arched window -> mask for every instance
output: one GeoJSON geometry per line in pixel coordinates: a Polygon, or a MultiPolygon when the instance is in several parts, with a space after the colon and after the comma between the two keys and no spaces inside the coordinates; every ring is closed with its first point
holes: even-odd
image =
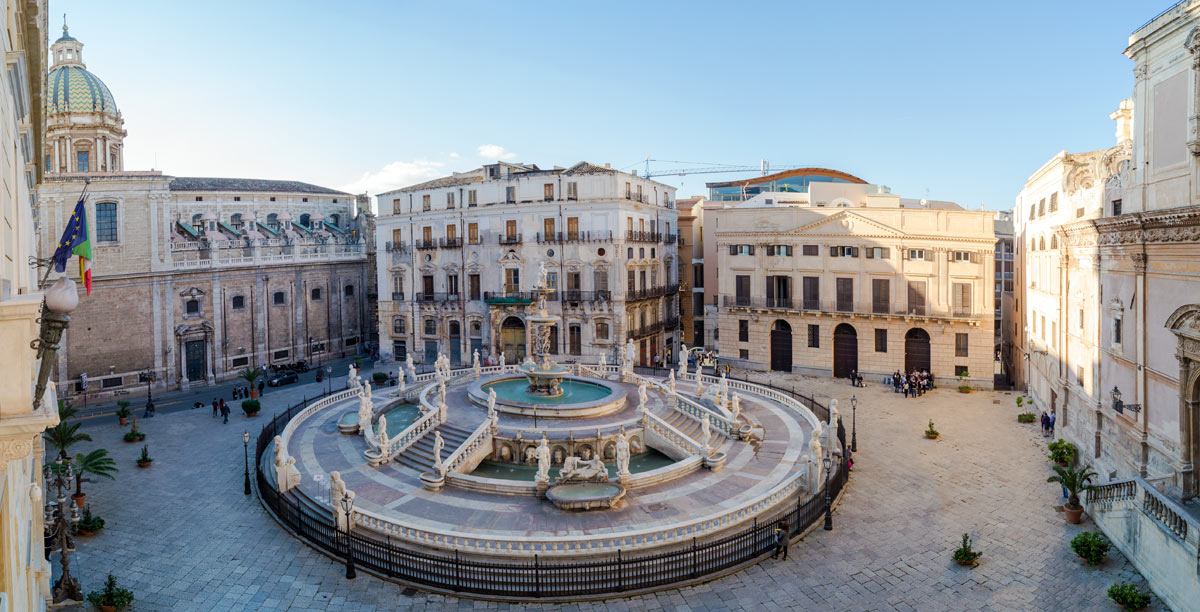
{"type": "Polygon", "coordinates": [[[469,328],[471,337],[476,338],[481,337],[481,323],[478,321],[471,321],[469,328]]]}
{"type": "Polygon", "coordinates": [[[1055,234],[1051,236],[1051,241],[1050,248],[1052,249],[1056,249],[1058,248],[1058,244],[1057,235],[1055,234]]]}
{"type": "Polygon", "coordinates": [[[300,224],[306,227],[311,228],[310,218],[310,214],[304,213],[306,214],[301,214],[300,219],[300,224]]]}
{"type": "Polygon", "coordinates": [[[436,319],[432,318],[425,318],[424,321],[424,335],[436,335],[436,319]]]}
{"type": "Polygon", "coordinates": [[[597,340],[607,340],[609,337],[609,323],[605,321],[597,321],[595,325],[595,336],[597,340]]]}
{"type": "Polygon", "coordinates": [[[402,317],[397,317],[393,319],[393,334],[402,334],[406,333],[406,328],[405,319],[402,317]]]}
{"type": "Polygon", "coordinates": [[[1044,236],[1039,239],[1039,250],[1046,250],[1046,245],[1045,238],[1044,236]]]}
{"type": "Polygon", "coordinates": [[[310,294],[311,300],[316,301],[320,301],[322,298],[321,288],[312,288],[310,294]]]}
{"type": "Polygon", "coordinates": [[[204,228],[201,220],[203,215],[199,213],[192,215],[191,221],[191,225],[198,231],[203,231],[204,228]]]}
{"type": "Polygon", "coordinates": [[[267,217],[267,225],[275,229],[279,229],[278,214],[276,213],[270,213],[267,217]]]}
{"type": "Polygon", "coordinates": [[[336,214],[331,214],[325,221],[330,225],[336,227],[340,227],[340,215],[336,214]]]}
{"type": "Polygon", "coordinates": [[[101,202],[96,204],[96,229],[95,234],[98,242],[118,242],[117,204],[113,202],[101,202]]]}
{"type": "Polygon", "coordinates": [[[283,291],[278,291],[273,293],[273,305],[282,305],[286,304],[286,295],[283,291]]]}
{"type": "Polygon", "coordinates": [[[230,226],[234,228],[240,230],[243,226],[242,217],[242,213],[236,213],[231,216],[230,221],[230,226]]]}
{"type": "Polygon", "coordinates": [[[354,286],[349,284],[344,286],[344,295],[347,297],[352,297],[354,294],[354,286]]]}
{"type": "Polygon", "coordinates": [[[245,297],[240,295],[232,296],[231,305],[231,309],[235,310],[239,310],[245,308],[245,297]]]}

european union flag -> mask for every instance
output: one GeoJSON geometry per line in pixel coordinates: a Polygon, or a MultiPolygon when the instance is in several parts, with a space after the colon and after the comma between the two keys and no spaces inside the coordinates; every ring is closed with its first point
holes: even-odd
{"type": "MultiPolygon", "coordinates": [[[[84,203],[84,197],[81,197],[77,204],[71,217],[63,233],[53,257],[53,261],[56,272],[64,273],[66,264],[76,248],[80,246],[90,247],[88,230],[86,220],[86,211],[84,203]]],[[[88,257],[90,260],[90,248],[88,248],[88,257]]]]}

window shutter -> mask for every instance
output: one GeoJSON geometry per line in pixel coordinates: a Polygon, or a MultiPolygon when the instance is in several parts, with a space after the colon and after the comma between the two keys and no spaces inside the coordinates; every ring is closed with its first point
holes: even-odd
{"type": "Polygon", "coordinates": [[[902,248],[901,251],[903,260],[907,260],[910,258],[909,255],[909,250],[905,248],[902,248]]]}
{"type": "Polygon", "coordinates": [[[859,257],[859,247],[851,247],[851,256],[854,257],[859,257]]]}
{"type": "Polygon", "coordinates": [[[793,251],[794,247],[790,245],[789,245],[787,246],[786,247],[786,255],[790,257],[791,256],[793,256],[793,251]]]}
{"type": "Polygon", "coordinates": [[[749,245],[749,255],[752,255],[752,257],[755,253],[755,249],[754,245],[749,245]]]}
{"type": "Polygon", "coordinates": [[[737,253],[737,245],[729,245],[729,254],[732,255],[736,255],[737,253]]]}
{"type": "Polygon", "coordinates": [[[871,259],[875,258],[874,257],[873,251],[871,248],[867,248],[866,251],[866,258],[871,259]]]}
{"type": "Polygon", "coordinates": [[[768,300],[772,300],[774,297],[774,282],[773,284],[774,277],[770,276],[766,276],[766,296],[768,300]]]}
{"type": "Polygon", "coordinates": [[[882,258],[886,259],[890,259],[890,248],[886,247],[882,249],[882,258]]]}
{"type": "Polygon", "coordinates": [[[837,257],[837,247],[831,245],[830,250],[830,256],[833,257],[837,257]]]}

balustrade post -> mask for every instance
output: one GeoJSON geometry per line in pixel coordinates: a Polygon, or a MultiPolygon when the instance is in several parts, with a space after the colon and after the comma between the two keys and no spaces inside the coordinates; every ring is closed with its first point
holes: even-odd
{"type": "Polygon", "coordinates": [[[541,596],[540,589],[541,582],[540,579],[540,567],[539,556],[535,552],[534,559],[534,573],[535,583],[534,594],[535,598],[541,596]]]}
{"type": "Polygon", "coordinates": [[[696,579],[697,573],[697,538],[693,535],[692,550],[692,570],[691,577],[696,579]]]}
{"type": "Polygon", "coordinates": [[[623,565],[622,558],[621,549],[618,548],[617,553],[617,569],[618,587],[618,591],[624,591],[623,582],[623,565]]]}

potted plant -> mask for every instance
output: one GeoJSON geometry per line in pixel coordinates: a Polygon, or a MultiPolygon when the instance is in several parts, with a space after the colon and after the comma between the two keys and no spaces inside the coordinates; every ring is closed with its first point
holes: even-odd
{"type": "Polygon", "coordinates": [[[954,561],[963,566],[973,567],[978,564],[977,558],[982,556],[982,552],[972,550],[972,542],[968,534],[963,533],[960,547],[955,550],[953,554],[954,561]]]}
{"type": "Polygon", "coordinates": [[[935,439],[939,437],[939,433],[934,426],[934,422],[930,418],[927,430],[924,432],[926,437],[930,439],[935,439]]]}
{"type": "Polygon", "coordinates": [[[74,462],[76,491],[72,496],[78,506],[84,507],[86,496],[80,489],[84,474],[89,474],[114,479],[113,473],[119,471],[113,459],[109,457],[107,449],[97,449],[85,455],[81,453],[76,455],[74,462]]]}
{"type": "Polygon", "coordinates": [[[1141,591],[1137,586],[1129,583],[1114,583],[1107,591],[1108,596],[1125,610],[1139,610],[1149,605],[1151,600],[1150,595],[1141,591]]]}
{"type": "Polygon", "coordinates": [[[47,428],[43,435],[47,445],[59,452],[60,457],[64,460],[69,460],[68,449],[77,442],[93,440],[89,434],[79,432],[80,423],[68,423],[67,420],[75,415],[79,411],[60,400],[58,408],[60,423],[53,427],[47,428]]]}
{"type": "Polygon", "coordinates": [[[1023,406],[1024,402],[1024,397],[1022,396],[1018,396],[1015,399],[1016,405],[1020,410],[1023,406]]]}
{"type": "Polygon", "coordinates": [[[1100,531],[1091,531],[1078,533],[1071,541],[1071,546],[1075,553],[1089,565],[1096,565],[1104,561],[1110,549],[1110,542],[1100,531]]]}
{"type": "Polygon", "coordinates": [[[116,612],[128,606],[134,599],[132,591],[117,586],[114,576],[110,573],[107,578],[103,589],[90,592],[87,597],[88,602],[99,608],[103,612],[116,612]]]}
{"type": "Polygon", "coordinates": [[[104,527],[105,522],[104,519],[93,515],[90,509],[90,504],[84,507],[82,518],[77,525],[77,531],[80,535],[89,536],[93,535],[104,527]]]}
{"type": "Polygon", "coordinates": [[[127,423],[132,412],[128,407],[132,404],[128,401],[122,400],[117,402],[117,410],[114,412],[119,419],[119,425],[124,427],[127,423]]]}
{"type": "Polygon", "coordinates": [[[144,445],[139,456],[136,460],[138,467],[143,468],[147,467],[151,464],[152,460],[148,453],[148,447],[144,445]]]}
{"type": "Polygon", "coordinates": [[[1076,453],[1076,447],[1071,443],[1061,439],[1048,443],[1049,459],[1061,467],[1065,467],[1072,462],[1076,453]]]}
{"type": "Polygon", "coordinates": [[[239,377],[247,382],[250,389],[250,396],[252,400],[258,397],[258,392],[256,384],[259,378],[263,377],[264,373],[263,369],[260,367],[246,367],[239,373],[239,377]]]}
{"type": "Polygon", "coordinates": [[[387,381],[388,377],[387,373],[383,372],[375,372],[372,377],[374,382],[376,386],[381,386],[387,381]]]}
{"type": "Polygon", "coordinates": [[[962,393],[972,393],[972,387],[966,382],[968,377],[970,376],[969,372],[965,371],[958,375],[958,383],[959,381],[958,390],[962,393]]]}
{"type": "Polygon", "coordinates": [[[138,429],[136,416],[133,418],[131,430],[123,435],[123,440],[128,443],[138,442],[145,439],[146,435],[138,429]]]}
{"type": "Polygon", "coordinates": [[[1068,491],[1068,500],[1064,507],[1065,519],[1072,524],[1076,524],[1080,522],[1083,509],[1079,497],[1079,493],[1092,489],[1091,481],[1096,475],[1089,465],[1077,469],[1069,467],[1055,466],[1056,475],[1048,478],[1048,482],[1055,482],[1060,484],[1068,491]]]}
{"type": "Polygon", "coordinates": [[[1017,416],[1018,422],[1023,423],[1033,423],[1036,419],[1036,415],[1032,413],[1026,412],[1024,413],[1019,413],[1017,416]]]}
{"type": "Polygon", "coordinates": [[[249,399],[241,401],[241,406],[247,417],[253,417],[260,411],[261,407],[260,399],[249,399]]]}

